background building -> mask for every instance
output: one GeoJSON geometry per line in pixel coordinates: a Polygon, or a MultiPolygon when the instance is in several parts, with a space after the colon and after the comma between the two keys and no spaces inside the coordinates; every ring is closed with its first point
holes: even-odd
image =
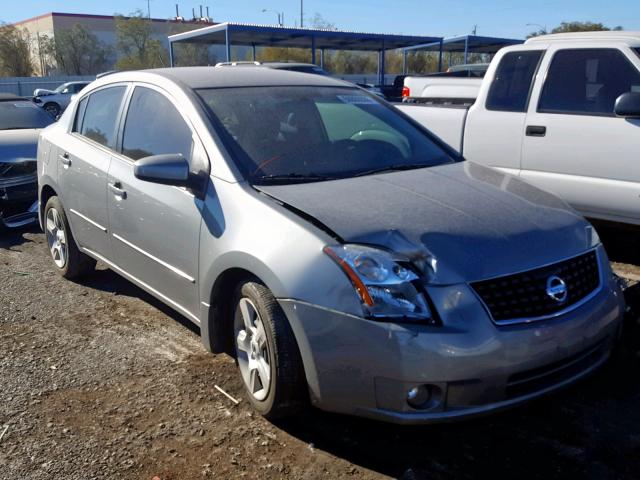
{"type": "MultiPolygon", "coordinates": [[[[69,30],[78,24],[84,27],[100,41],[113,48],[109,64],[106,69],[112,68],[118,58],[115,48],[117,42],[116,23],[116,17],[112,16],[81,14],[51,12],[12,24],[17,28],[26,30],[30,34],[32,41],[32,58],[36,74],[45,75],[56,73],[56,61],[46,57],[44,45],[46,39],[53,39],[59,31],[69,30]]],[[[160,41],[164,48],[168,47],[167,36],[213,23],[208,17],[206,17],[186,21],[180,17],[168,19],[161,19],[153,18],[149,19],[153,38],[160,41]]]]}

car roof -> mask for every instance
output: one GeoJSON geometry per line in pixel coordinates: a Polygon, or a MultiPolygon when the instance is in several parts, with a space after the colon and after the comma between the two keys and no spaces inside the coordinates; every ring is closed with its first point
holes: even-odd
{"type": "Polygon", "coordinates": [[[573,32],[552,34],[542,35],[530,38],[526,40],[525,44],[531,44],[547,42],[564,41],[618,41],[634,45],[640,43],[640,31],[593,31],[589,32],[573,32]]]}
{"type": "Polygon", "coordinates": [[[148,75],[158,75],[173,81],[179,82],[193,89],[235,87],[289,86],[322,86],[353,87],[351,83],[329,77],[272,68],[264,68],[264,66],[249,66],[241,68],[191,67],[179,67],[117,73],[104,77],[105,83],[142,80],[148,79],[148,75]]]}

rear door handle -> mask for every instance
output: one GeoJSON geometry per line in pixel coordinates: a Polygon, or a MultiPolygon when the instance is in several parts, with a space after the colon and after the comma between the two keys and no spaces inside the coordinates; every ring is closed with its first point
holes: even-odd
{"type": "Polygon", "coordinates": [[[121,183],[119,182],[115,182],[113,183],[109,183],[109,188],[112,193],[117,197],[121,198],[122,199],[126,199],[127,195],[126,196],[126,191],[121,188],[121,183]]]}
{"type": "Polygon", "coordinates": [[[67,168],[72,165],[70,164],[72,163],[68,152],[63,153],[65,154],[60,155],[60,158],[61,162],[65,168],[67,168]]]}
{"type": "Polygon", "coordinates": [[[530,125],[526,127],[526,135],[529,136],[540,137],[544,137],[546,134],[546,127],[544,126],[538,126],[530,125]]]}

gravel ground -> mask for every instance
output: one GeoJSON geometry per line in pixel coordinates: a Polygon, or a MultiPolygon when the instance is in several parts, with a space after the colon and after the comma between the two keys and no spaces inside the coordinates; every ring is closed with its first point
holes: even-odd
{"type": "MultiPolygon", "coordinates": [[[[502,414],[456,424],[419,427],[399,427],[315,411],[275,425],[252,413],[245,400],[237,406],[213,388],[218,385],[238,399],[243,397],[233,361],[225,355],[209,355],[201,345],[197,328],[127,281],[104,268],[77,284],[63,280],[52,270],[43,235],[35,230],[0,237],[0,479],[117,479],[284,478],[288,479],[337,478],[469,479],[482,477],[636,479],[640,477],[640,364],[637,317],[630,313],[624,346],[606,366],[590,378],[558,394],[502,414]]],[[[630,298],[634,309],[640,280],[639,233],[606,232],[602,235],[616,269],[630,279],[630,298]]]]}

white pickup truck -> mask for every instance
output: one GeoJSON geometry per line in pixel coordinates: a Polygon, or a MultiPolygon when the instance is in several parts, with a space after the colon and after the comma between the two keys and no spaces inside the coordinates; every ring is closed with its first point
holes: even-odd
{"type": "Polygon", "coordinates": [[[556,193],[587,217],[630,224],[640,225],[640,31],[556,34],[532,38],[522,45],[504,48],[496,55],[480,85],[473,79],[449,79],[449,87],[445,87],[443,76],[436,87],[423,77],[406,77],[405,82],[405,102],[399,108],[432,131],[470,160],[517,175],[544,189],[556,193]]]}

